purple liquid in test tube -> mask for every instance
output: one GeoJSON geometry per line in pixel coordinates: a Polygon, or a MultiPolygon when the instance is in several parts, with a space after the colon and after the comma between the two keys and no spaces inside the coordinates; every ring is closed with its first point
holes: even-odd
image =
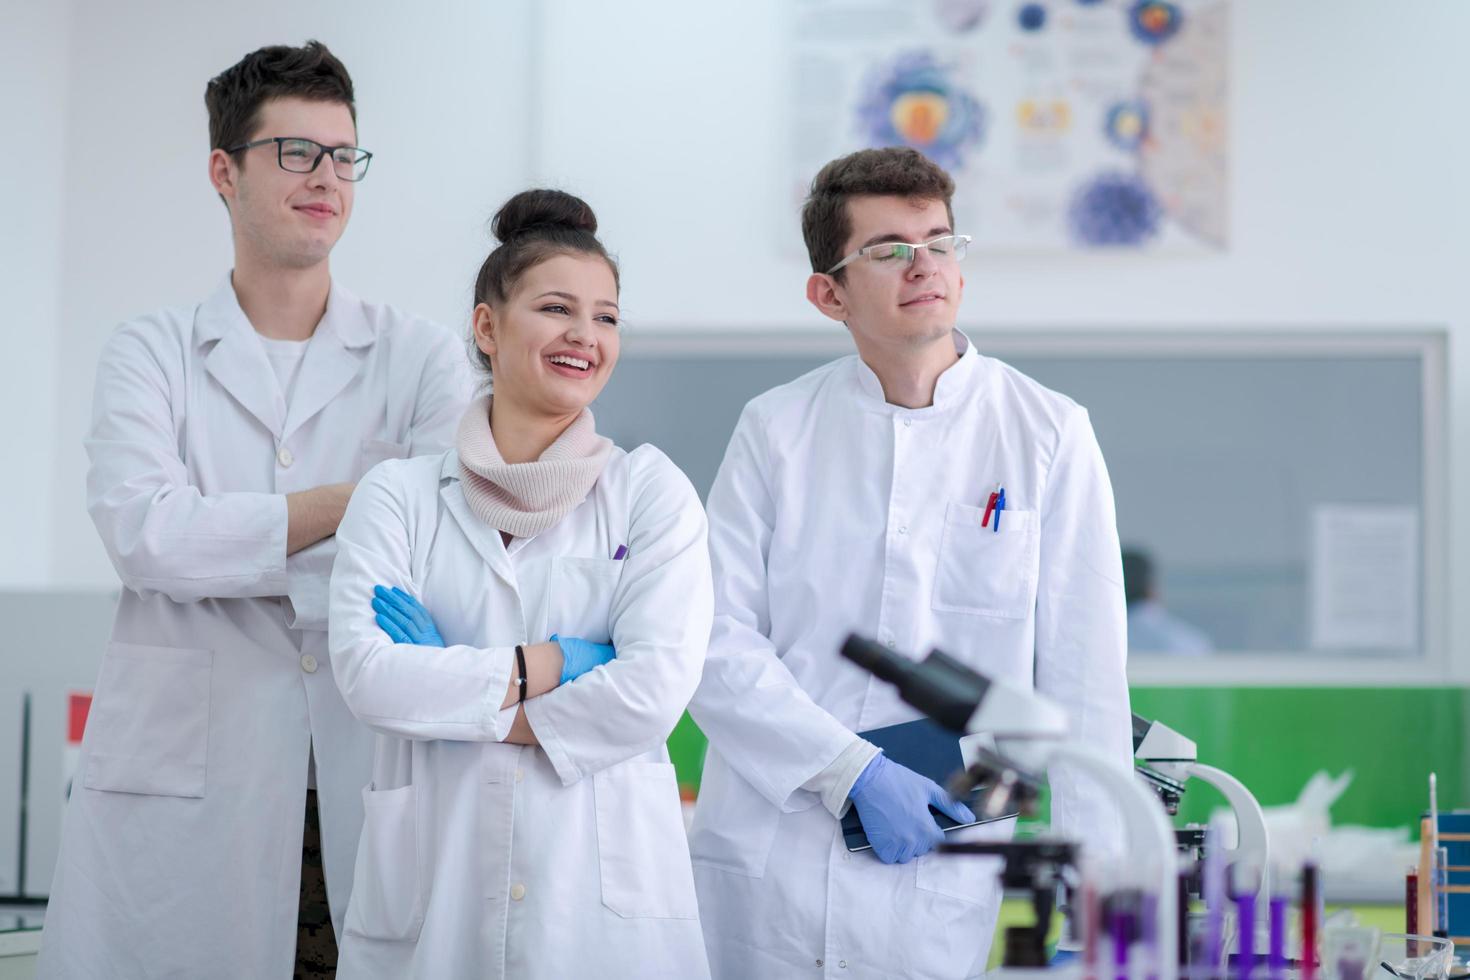
{"type": "Polygon", "coordinates": [[[1110,937],[1112,942],[1113,962],[1115,969],[1115,980],[1129,980],[1128,961],[1130,936],[1132,932],[1131,916],[1124,912],[1118,911],[1113,913],[1110,925],[1110,937]]]}
{"type": "Polygon", "coordinates": [[[1284,980],[1287,968],[1286,943],[1286,926],[1288,899],[1283,895],[1273,895],[1269,901],[1269,944],[1267,965],[1269,980],[1284,980]]]}
{"type": "Polygon", "coordinates": [[[1251,980],[1255,958],[1255,894],[1250,890],[1236,897],[1238,931],[1239,935],[1238,974],[1239,980],[1251,980]]]}

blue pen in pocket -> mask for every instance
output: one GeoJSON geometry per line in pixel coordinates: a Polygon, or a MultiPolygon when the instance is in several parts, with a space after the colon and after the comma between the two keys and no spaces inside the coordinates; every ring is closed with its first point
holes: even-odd
{"type": "Polygon", "coordinates": [[[1002,512],[1005,508],[1006,502],[1005,491],[1002,486],[997,493],[994,515],[993,532],[998,533],[1000,526],[1002,512]]]}

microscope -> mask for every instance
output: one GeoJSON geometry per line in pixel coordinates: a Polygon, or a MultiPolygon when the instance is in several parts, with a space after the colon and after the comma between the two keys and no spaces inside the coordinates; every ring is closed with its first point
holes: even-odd
{"type": "MultiPolygon", "coordinates": [[[[1213,846],[1221,847],[1227,866],[1238,866],[1259,874],[1257,891],[1258,907],[1264,908],[1269,895],[1269,846],[1263,811],[1256,799],[1241,782],[1221,769],[1199,763],[1196,743],[1159,721],[1152,721],[1133,714],[1133,735],[1138,777],[1155,791],[1169,816],[1176,816],[1187,781],[1192,777],[1218,789],[1234,812],[1238,837],[1233,849],[1215,841],[1213,846]]],[[[1204,844],[1203,828],[1193,826],[1179,829],[1176,834],[1180,850],[1196,856],[1204,844]]]]}
{"type": "MultiPolygon", "coordinates": [[[[1173,829],[1153,793],[1115,760],[1070,739],[1068,722],[1060,707],[1030,689],[988,678],[936,649],[920,662],[901,656],[870,640],[850,635],[841,648],[841,655],[896,687],[902,699],[957,735],[987,734],[995,749],[976,749],[974,761],[950,783],[951,792],[964,792],[985,784],[977,815],[984,821],[1033,804],[1048,766],[1061,763],[1088,775],[1114,801],[1122,818],[1126,864],[1117,869],[1117,881],[1136,887],[1149,898],[1142,906],[1151,909],[1154,961],[1141,964],[1143,974],[1169,980],[1178,980],[1178,859],[1173,829]]],[[[1072,842],[1015,841],[1007,843],[942,845],[943,852],[999,854],[1006,863],[1003,884],[1031,889],[1039,920],[1028,934],[1007,935],[1008,954],[1013,943],[1025,947],[1026,957],[1018,965],[1033,965],[1049,919],[1057,867],[1076,864],[1077,853],[1072,842]]]]}

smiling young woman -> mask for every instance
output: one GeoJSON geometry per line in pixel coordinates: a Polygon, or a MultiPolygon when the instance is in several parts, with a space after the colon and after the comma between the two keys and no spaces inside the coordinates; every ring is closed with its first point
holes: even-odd
{"type": "Polygon", "coordinates": [[[556,191],[527,191],[509,200],[493,221],[499,244],[477,275],[473,321],[474,358],[493,377],[493,393],[473,402],[460,423],[456,449],[441,457],[376,468],[360,484],[337,536],[339,555],[332,583],[331,650],[347,705],[380,736],[340,960],[344,977],[708,977],[677,787],[664,744],[700,679],[713,605],[703,509],[686,477],[651,445],[625,452],[597,433],[589,406],[609,381],[619,354],[618,269],[596,237],[596,218],[582,200],[556,191]]]}

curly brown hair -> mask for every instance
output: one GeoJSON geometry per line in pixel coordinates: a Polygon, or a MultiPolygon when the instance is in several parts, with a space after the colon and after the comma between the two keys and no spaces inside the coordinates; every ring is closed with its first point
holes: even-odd
{"type": "MultiPolygon", "coordinates": [[[[954,182],[948,173],[917,150],[900,147],[861,150],[829,162],[815,176],[801,213],[802,230],[813,272],[824,273],[844,257],[843,250],[851,233],[851,222],[846,204],[850,198],[858,196],[897,196],[919,201],[940,200],[944,202],[952,227],[954,182]]],[[[838,270],[833,276],[841,281],[846,270],[838,270]]]]}

